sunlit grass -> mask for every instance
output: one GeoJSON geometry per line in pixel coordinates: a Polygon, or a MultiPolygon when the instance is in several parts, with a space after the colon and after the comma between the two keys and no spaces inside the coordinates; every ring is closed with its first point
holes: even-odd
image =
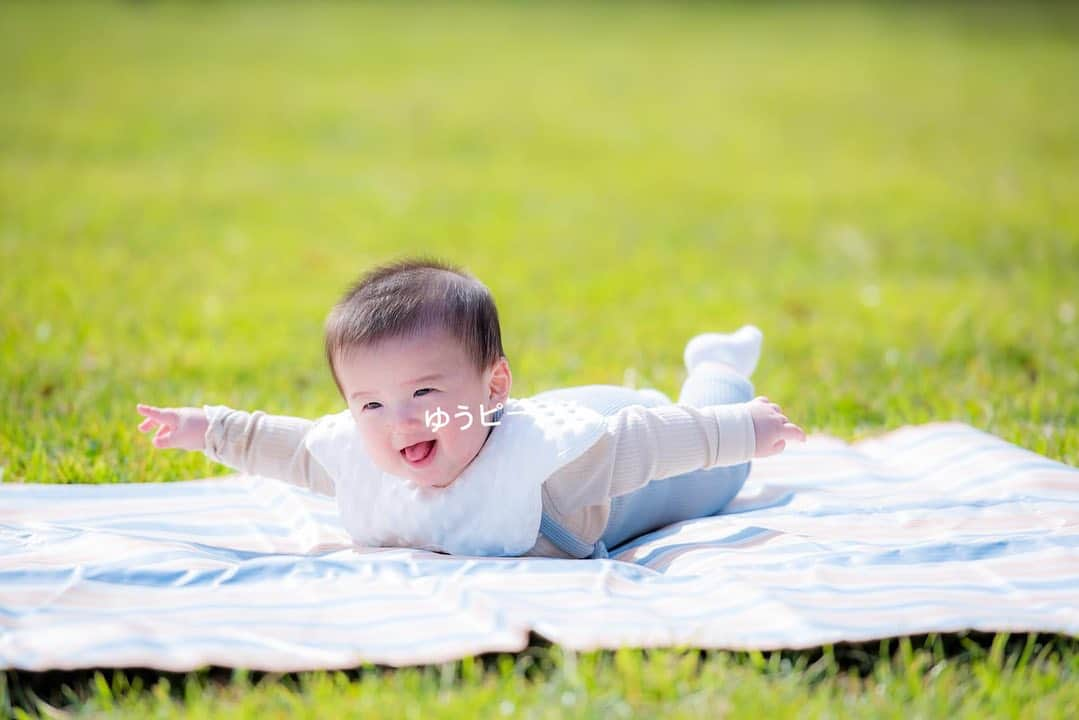
{"type": "Polygon", "coordinates": [[[0,675],[0,710],[6,701],[47,714],[58,706],[77,707],[83,712],[121,717],[263,718],[342,717],[389,718],[412,717],[540,718],[681,717],[961,717],[1067,718],[1079,707],[1079,649],[1075,641],[1026,635],[978,636],[979,643],[964,634],[943,639],[934,635],[797,652],[704,652],[686,649],[573,653],[554,647],[536,647],[518,655],[496,654],[425,667],[394,670],[369,666],[352,671],[280,675],[218,670],[178,675],[118,670],[32,676],[0,675]]]}

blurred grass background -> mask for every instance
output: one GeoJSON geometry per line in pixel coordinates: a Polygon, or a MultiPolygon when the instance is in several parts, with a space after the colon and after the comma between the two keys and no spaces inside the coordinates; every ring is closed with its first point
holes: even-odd
{"type": "Polygon", "coordinates": [[[766,334],[756,385],[805,428],[853,439],[910,423],[958,419],[1074,466],[1079,458],[1079,12],[1070,4],[502,3],[3,3],[0,7],[0,477],[5,482],[133,482],[187,479],[230,472],[195,453],[155,450],[137,430],[136,401],[172,406],[211,403],[313,417],[341,408],[321,353],[321,321],[346,284],[374,262],[424,252],[464,265],[495,292],[518,397],[561,385],[630,382],[676,394],[684,376],[681,349],[692,334],[755,322],[766,334]]]}

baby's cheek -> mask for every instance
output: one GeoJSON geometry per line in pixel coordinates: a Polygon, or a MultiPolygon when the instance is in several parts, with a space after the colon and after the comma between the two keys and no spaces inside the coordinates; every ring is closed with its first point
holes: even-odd
{"type": "Polygon", "coordinates": [[[473,454],[478,451],[485,442],[491,429],[489,426],[484,425],[477,420],[469,430],[462,434],[462,440],[463,444],[467,445],[468,451],[473,454]]]}
{"type": "Polygon", "coordinates": [[[390,458],[395,454],[385,434],[381,433],[368,422],[364,422],[358,428],[358,432],[362,442],[369,455],[376,457],[390,458]]]}

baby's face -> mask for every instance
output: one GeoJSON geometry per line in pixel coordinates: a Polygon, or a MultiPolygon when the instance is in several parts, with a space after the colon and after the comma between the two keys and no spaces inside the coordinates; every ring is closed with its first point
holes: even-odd
{"type": "Polygon", "coordinates": [[[445,332],[432,332],[413,338],[394,338],[375,346],[351,349],[349,356],[335,361],[337,375],[358,430],[371,458],[380,469],[395,476],[408,479],[423,487],[444,487],[452,483],[471,462],[483,446],[492,427],[493,411],[499,402],[505,403],[510,394],[511,377],[507,361],[503,358],[479,375],[471,364],[461,344],[445,332]],[[436,424],[434,416],[439,408],[445,413],[441,428],[436,424]],[[431,424],[426,423],[428,411],[432,417],[431,424]],[[484,419],[490,424],[481,423],[481,405],[484,419]]]}

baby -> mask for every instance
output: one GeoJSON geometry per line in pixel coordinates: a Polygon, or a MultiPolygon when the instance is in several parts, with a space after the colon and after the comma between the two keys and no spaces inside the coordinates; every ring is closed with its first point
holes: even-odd
{"type": "Polygon", "coordinates": [[[763,335],[749,324],[731,334],[707,333],[691,338],[683,354],[688,374],[676,405],[657,390],[594,384],[553,390],[525,399],[511,398],[512,374],[502,346],[499,316],[489,288],[467,272],[439,260],[415,257],[378,266],[361,277],[332,309],[325,324],[325,350],[329,368],[348,409],[313,420],[236,410],[223,406],[162,408],[139,404],[142,432],[158,430],[152,441],[156,447],[196,450],[240,472],[279,479],[336,498],[343,525],[359,545],[411,547],[452,554],[600,558],[623,542],[667,524],[718,513],[743,487],[752,458],[779,453],[790,439],[804,441],[806,434],[765,397],[754,398],[750,377],[758,361],[763,335]]]}

